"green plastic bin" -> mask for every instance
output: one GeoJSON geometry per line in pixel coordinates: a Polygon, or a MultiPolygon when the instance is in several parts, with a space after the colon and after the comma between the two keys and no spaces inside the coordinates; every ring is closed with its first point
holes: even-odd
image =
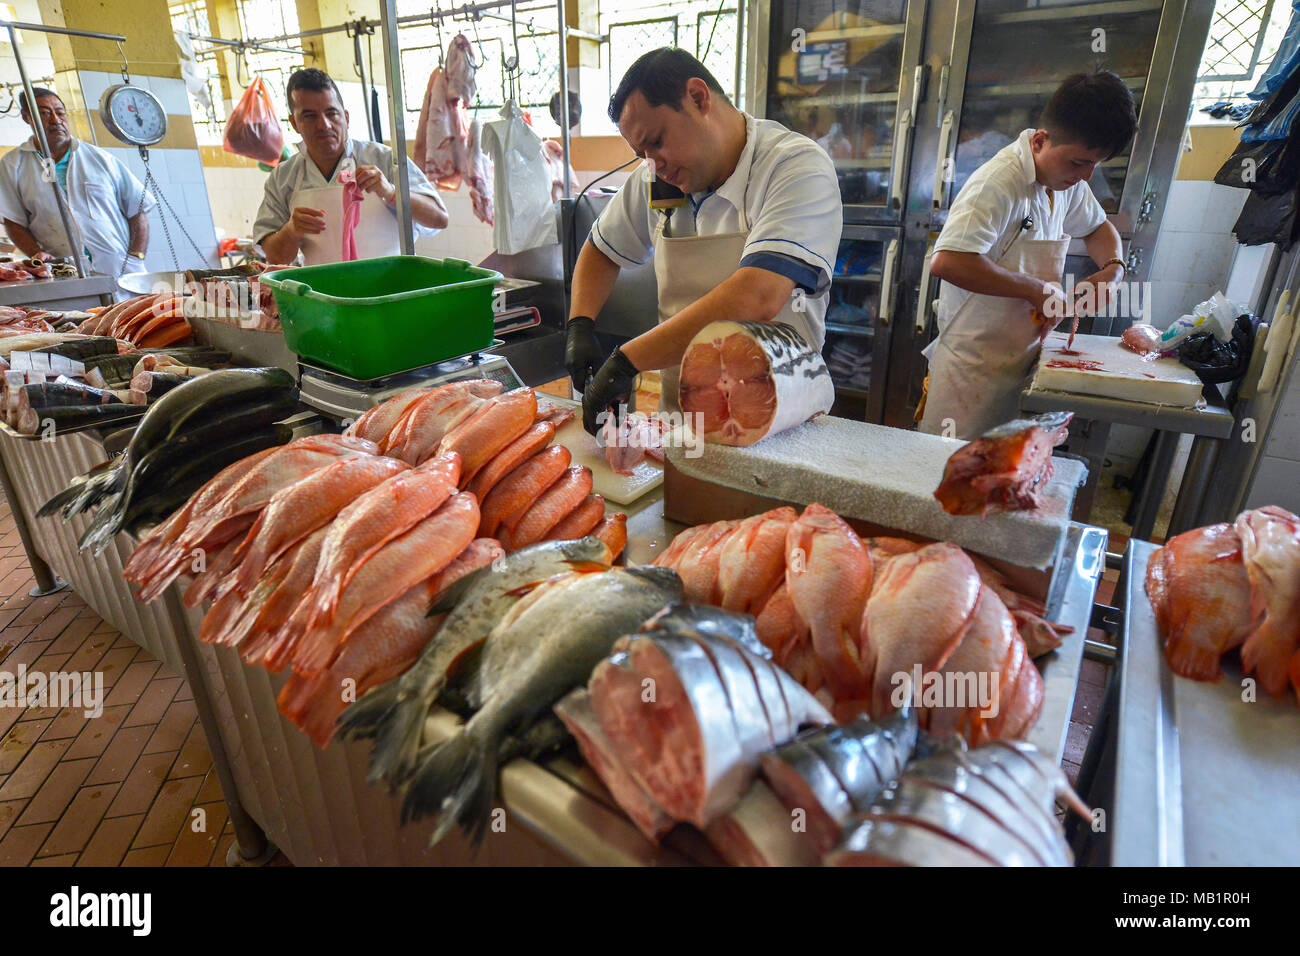
{"type": "Polygon", "coordinates": [[[492,306],[493,288],[503,275],[451,257],[443,260],[414,256],[395,256],[280,270],[260,279],[272,290],[288,347],[302,358],[360,380],[373,379],[490,347],[494,329],[492,306]]]}

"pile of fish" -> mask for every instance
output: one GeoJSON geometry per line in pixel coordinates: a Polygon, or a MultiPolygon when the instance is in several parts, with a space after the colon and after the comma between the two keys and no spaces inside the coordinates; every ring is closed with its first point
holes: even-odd
{"type": "MultiPolygon", "coordinates": [[[[398,774],[405,786],[402,821],[438,814],[438,821],[431,842],[436,843],[458,823],[476,844],[485,833],[496,791],[497,768],[508,736],[526,736],[538,721],[549,718],[551,705],[585,681],[621,638],[666,607],[682,599],[679,576],[665,569],[643,567],[585,572],[579,568],[548,579],[504,611],[485,636],[477,629],[487,622],[475,609],[501,607],[502,586],[489,583],[496,574],[484,575],[484,588],[468,591],[452,618],[466,608],[462,622],[477,616],[478,627],[451,629],[451,618],[443,631],[459,643],[476,636],[482,643],[472,660],[457,667],[452,676],[473,715],[456,736],[417,752],[409,777],[398,774]]],[[[345,719],[349,728],[362,729],[378,713],[407,734],[408,751],[427,714],[424,695],[404,702],[399,686],[373,703],[363,699],[345,719]],[[410,708],[405,716],[390,709],[393,705],[410,708]]],[[[443,645],[441,632],[408,676],[444,681],[440,670],[452,650],[443,645]],[[422,665],[435,656],[440,664],[431,673],[422,665]]],[[[382,760],[390,754],[383,748],[395,739],[390,736],[376,741],[375,757],[382,760]]]]}
{"type": "Polygon", "coordinates": [[[1162,635],[1166,661],[1175,674],[1195,680],[1216,681],[1221,677],[1220,657],[1239,646],[1244,673],[1257,675],[1260,683],[1274,698],[1283,695],[1289,684],[1300,702],[1300,517],[1279,507],[1271,506],[1242,512],[1232,524],[1220,523],[1176,535],[1151,555],[1144,585],[1162,635]]]}
{"type": "Polygon", "coordinates": [[[79,325],[77,330],[84,334],[112,337],[129,342],[138,348],[164,348],[191,338],[192,330],[185,316],[183,296],[177,292],[140,295],[102,310],[79,325]]]}
{"type": "Polygon", "coordinates": [[[1057,795],[1087,815],[1058,768],[1029,744],[996,742],[969,752],[959,737],[941,741],[920,731],[915,710],[906,705],[874,722],[862,717],[837,727],[822,706],[769,660],[750,617],[696,605],[670,608],[644,624],[642,632],[615,643],[612,655],[593,671],[588,687],[573,691],[555,707],[588,763],[640,831],[656,844],[679,822],[696,826],[728,864],[754,866],[886,863],[894,864],[1069,865],[1070,855],[1052,808],[1057,795]]]}
{"type": "Polygon", "coordinates": [[[206,367],[188,365],[181,359],[166,353],[150,353],[140,358],[131,373],[130,386],[133,391],[143,395],[157,397],[194,378],[210,373],[212,369],[206,367]]]}
{"type": "Polygon", "coordinates": [[[434,455],[455,451],[462,456],[460,488],[473,494],[481,505],[478,536],[497,539],[508,553],[544,540],[569,540],[592,534],[622,541],[613,550],[620,552],[626,540],[626,515],[605,515],[604,497],[594,493],[591,469],[571,466],[571,454],[565,446],[553,443],[558,425],[572,412],[539,404],[533,389],[521,388],[504,394],[499,382],[484,379],[457,382],[431,389],[411,389],[366,412],[344,432],[376,443],[382,453],[417,466],[434,455]]]}
{"type": "Polygon", "coordinates": [[[1073,791],[1059,766],[1031,744],[999,741],[968,751],[958,740],[911,764],[873,800],[864,813],[848,822],[843,841],[824,860],[834,866],[1071,866],[1072,858],[1054,809],[1058,799],[1087,820],[1091,812],[1073,791]]]}
{"type": "Polygon", "coordinates": [[[255,453],[283,444],[290,437],[291,428],[276,424],[296,410],[297,396],[293,375],[276,368],[221,370],[177,388],[153,404],[141,419],[123,454],[72,480],[68,488],[51,498],[37,513],[47,517],[61,511],[65,520],[98,506],[98,510],[79,542],[79,549],[102,553],[119,530],[148,524],[170,515],[216,474],[255,453]]]}
{"type": "Polygon", "coordinates": [[[775,661],[845,721],[865,712],[879,717],[897,706],[896,695],[917,694],[920,725],[934,733],[962,732],[974,745],[997,737],[1022,737],[1035,722],[1042,703],[1042,681],[1031,659],[1060,646],[1062,629],[1045,621],[1043,605],[1013,590],[997,571],[948,542],[926,545],[895,538],[861,539],[845,521],[819,504],[810,504],[801,515],[786,506],[746,519],[693,527],[679,534],[654,564],[679,571],[689,600],[755,616],[758,637],[772,651],[775,661]],[[966,679],[981,682],[992,703],[940,706],[927,688],[966,679]],[[993,720],[980,716],[992,706],[997,710],[993,720]]]}
{"type": "Polygon", "coordinates": [[[88,424],[106,424],[134,419],[144,413],[145,395],[125,389],[109,389],[101,378],[91,382],[86,375],[87,366],[94,368],[96,362],[118,359],[118,342],[110,337],[82,337],[46,344],[32,343],[30,349],[12,349],[9,354],[11,368],[4,372],[3,403],[5,422],[21,434],[30,435],[49,430],[53,433],[88,424]]]}
{"type": "Polygon", "coordinates": [[[239,267],[238,274],[203,275],[195,280],[192,286],[196,296],[192,306],[194,315],[253,331],[280,332],[282,328],[272,290],[259,281],[258,276],[290,267],[286,265],[277,265],[255,262],[239,267]]]}
{"type": "Polygon", "coordinates": [[[707,442],[737,446],[751,445],[768,435],[776,434],[830,411],[835,397],[834,385],[821,353],[809,345],[793,327],[779,323],[716,321],[705,326],[688,344],[680,370],[679,404],[691,422],[696,415],[702,416],[700,431],[707,442]]]}
{"type": "Polygon", "coordinates": [[[41,252],[32,257],[23,259],[15,259],[8,257],[0,257],[0,282],[16,282],[56,278],[73,277],[77,275],[76,268],[68,258],[56,258],[48,253],[41,252]]]}
{"type": "Polygon", "coordinates": [[[933,494],[946,512],[953,515],[981,515],[1016,510],[1032,510],[1039,506],[1038,490],[1053,476],[1052,449],[1066,440],[1073,412],[1053,412],[1000,425],[958,449],[947,461],[942,481],[933,494]]]}

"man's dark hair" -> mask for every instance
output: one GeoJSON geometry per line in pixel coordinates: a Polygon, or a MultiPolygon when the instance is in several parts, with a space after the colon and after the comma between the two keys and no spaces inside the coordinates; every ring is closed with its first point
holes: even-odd
{"type": "Polygon", "coordinates": [[[1123,151],[1133,137],[1137,124],[1137,114],[1132,94],[1119,76],[1112,72],[1100,69],[1093,72],[1075,74],[1066,78],[1052,96],[1042,114],[1039,125],[1049,133],[1056,144],[1081,143],[1091,150],[1105,150],[1107,160],[1123,151]]]}
{"type": "Polygon", "coordinates": [[[343,106],[343,99],[340,90],[332,79],[325,71],[313,67],[296,70],[290,77],[286,86],[286,100],[291,114],[293,110],[292,94],[296,90],[304,90],[318,92],[333,91],[341,107],[343,106]]]}
{"type": "MultiPolygon", "coordinates": [[[[38,100],[42,98],[52,97],[58,100],[62,106],[62,101],[58,94],[51,90],[43,87],[33,87],[33,91],[34,97],[38,100]]],[[[18,96],[20,103],[21,115],[25,117],[29,116],[28,102],[25,93],[20,91],[18,96]]]]}
{"type": "Polygon", "coordinates": [[[711,91],[725,99],[725,95],[718,81],[701,62],[683,49],[663,47],[649,52],[637,59],[624,75],[610,101],[608,112],[611,121],[617,124],[627,99],[634,91],[640,91],[651,108],[667,104],[680,112],[687,82],[693,78],[702,79],[711,91]]]}

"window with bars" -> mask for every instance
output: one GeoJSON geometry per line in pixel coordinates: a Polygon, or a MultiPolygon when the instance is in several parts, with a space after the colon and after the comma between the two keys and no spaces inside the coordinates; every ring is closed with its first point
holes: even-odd
{"type": "Polygon", "coordinates": [[[658,47],[675,46],[691,51],[713,74],[728,97],[738,102],[735,80],[737,47],[741,42],[735,0],[690,0],[669,3],[662,0],[605,0],[600,7],[601,32],[609,34],[609,42],[603,48],[603,57],[607,65],[611,91],[615,88],[630,65],[642,54],[658,47]]]}
{"type": "MultiPolygon", "coordinates": [[[[238,98],[257,75],[262,77],[280,120],[287,124],[288,110],[285,99],[285,88],[290,75],[307,64],[303,53],[294,54],[265,50],[248,50],[243,59],[242,67],[232,78],[232,94],[238,98]]],[[[277,0],[237,0],[241,32],[244,39],[254,41],[298,32],[299,26],[296,4],[277,0]]],[[[274,45],[286,49],[302,49],[302,41],[296,38],[278,42],[274,45]]]]}
{"type": "MultiPolygon", "coordinates": [[[[398,25],[408,136],[414,136],[426,87],[433,70],[440,66],[446,48],[459,32],[469,40],[476,68],[477,97],[471,107],[483,122],[493,120],[511,93],[512,80],[516,102],[529,113],[535,130],[544,137],[560,134],[547,109],[550,99],[559,90],[559,59],[556,11],[554,5],[530,6],[521,4],[516,11],[515,25],[511,23],[507,6],[478,21],[443,19],[439,27],[426,20],[398,25]],[[515,26],[517,25],[519,66],[516,72],[506,71],[506,60],[515,56],[515,26]]],[[[397,17],[428,15],[431,9],[427,0],[397,0],[397,17]]]]}
{"type": "MultiPolygon", "coordinates": [[[[205,48],[211,46],[202,41],[190,40],[196,52],[195,58],[200,70],[206,71],[207,76],[208,100],[206,104],[190,95],[191,115],[199,143],[206,145],[220,143],[228,114],[220,77],[219,65],[215,52],[206,52],[205,48]]],[[[188,0],[188,2],[169,4],[169,11],[173,30],[199,36],[212,36],[205,0],[188,0]]]]}
{"type": "Polygon", "coordinates": [[[1194,96],[1194,110],[1225,101],[1244,104],[1249,102],[1245,95],[1252,90],[1278,50],[1291,16],[1291,4],[1272,0],[1217,0],[1206,46],[1199,69],[1194,96]]]}

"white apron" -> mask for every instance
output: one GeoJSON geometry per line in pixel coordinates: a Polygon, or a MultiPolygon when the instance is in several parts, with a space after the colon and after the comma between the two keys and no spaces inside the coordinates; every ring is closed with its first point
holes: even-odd
{"type": "MultiPolygon", "coordinates": [[[[993,427],[1018,417],[1020,392],[1039,355],[1041,326],[1033,321],[1035,307],[1017,298],[971,294],[941,329],[934,343],[924,351],[929,361],[929,387],[919,431],[972,441],[993,427]],[[956,430],[943,428],[947,418],[951,420],[956,430]]],[[[997,263],[1004,268],[1036,276],[1046,282],[1061,283],[1069,239],[1030,239],[1018,235],[997,263]]]]}
{"type": "MultiPolygon", "coordinates": [[[[290,202],[290,209],[302,206],[325,211],[327,231],[318,235],[304,237],[300,244],[306,265],[315,265],[343,261],[343,201],[344,187],[340,184],[303,188],[306,166],[312,159],[305,157],[299,168],[290,202]]],[[[401,246],[396,217],[378,196],[367,192],[362,199],[360,220],[354,230],[358,259],[401,255],[401,246]]],[[[336,173],[342,171],[351,160],[351,156],[342,158],[336,173]]]]}
{"type": "MultiPolygon", "coordinates": [[[[654,234],[653,255],[658,297],[658,320],[660,324],[709,293],[736,272],[739,266],[750,230],[742,196],[740,215],[741,230],[737,232],[676,238],[663,235],[668,218],[661,213],[654,234]]],[[[680,368],[680,364],[661,370],[662,387],[659,407],[661,411],[680,411],[678,391],[680,368]]],[[[795,311],[792,305],[801,298],[792,296],[772,321],[788,324],[798,331],[810,346],[816,347],[805,313],[795,311]]]]}

